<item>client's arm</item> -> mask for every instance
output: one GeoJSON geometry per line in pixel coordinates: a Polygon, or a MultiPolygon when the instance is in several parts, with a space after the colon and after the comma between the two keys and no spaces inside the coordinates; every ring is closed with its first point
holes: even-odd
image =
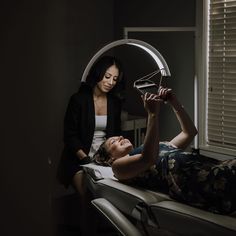
{"type": "Polygon", "coordinates": [[[146,134],[144,140],[143,154],[143,158],[148,159],[152,165],[155,164],[156,157],[158,156],[159,152],[159,120],[160,104],[164,101],[160,99],[159,99],[157,95],[152,95],[154,94],[148,95],[146,93],[143,99],[144,103],[144,107],[146,110],[148,114],[147,127],[146,134]],[[149,102],[150,99],[154,99],[150,101],[149,102]]]}
{"type": "Polygon", "coordinates": [[[167,100],[170,104],[178,120],[181,127],[181,132],[175,137],[170,141],[170,144],[178,148],[185,149],[192,141],[195,136],[198,132],[193,122],[184,108],[179,102],[175,94],[173,94],[171,89],[163,89],[161,92],[160,96],[166,96],[167,100]]]}
{"type": "Polygon", "coordinates": [[[135,177],[149,168],[154,164],[159,151],[159,118],[160,104],[163,100],[158,99],[158,95],[150,94],[146,94],[143,98],[144,106],[148,114],[147,132],[145,136],[144,143],[143,153],[131,156],[127,155],[116,159],[112,164],[112,168],[115,175],[119,180],[123,180],[128,179],[135,177]]]}

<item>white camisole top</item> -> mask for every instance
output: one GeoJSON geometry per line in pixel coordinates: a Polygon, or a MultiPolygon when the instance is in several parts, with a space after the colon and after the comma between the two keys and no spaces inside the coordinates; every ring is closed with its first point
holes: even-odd
{"type": "Polygon", "coordinates": [[[105,138],[106,134],[104,130],[106,129],[107,121],[107,115],[101,115],[97,116],[96,114],[95,119],[95,129],[92,143],[89,154],[90,157],[94,157],[93,156],[100,146],[105,140],[105,138]]]}

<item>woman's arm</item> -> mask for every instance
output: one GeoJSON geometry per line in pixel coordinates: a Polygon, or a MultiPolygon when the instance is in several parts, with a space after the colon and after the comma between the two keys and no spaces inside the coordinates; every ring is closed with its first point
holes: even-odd
{"type": "Polygon", "coordinates": [[[170,144],[176,147],[181,149],[185,149],[192,141],[195,136],[198,132],[193,122],[184,108],[179,102],[175,94],[173,94],[172,90],[167,88],[161,88],[160,91],[160,95],[163,99],[168,101],[172,108],[178,120],[181,127],[181,132],[175,137],[170,141],[170,144]]]}
{"type": "Polygon", "coordinates": [[[112,167],[113,171],[115,175],[119,180],[123,180],[128,179],[135,177],[149,168],[154,164],[159,151],[159,119],[160,103],[162,102],[157,95],[150,94],[152,95],[145,94],[143,98],[144,106],[148,114],[147,131],[145,136],[144,143],[143,153],[131,156],[128,155],[117,159],[113,162],[112,167]]]}
{"type": "Polygon", "coordinates": [[[65,115],[64,122],[64,142],[67,148],[73,153],[81,160],[88,155],[82,150],[82,146],[81,142],[78,137],[78,130],[79,114],[81,114],[80,103],[79,105],[79,100],[76,95],[74,95],[70,98],[65,115]]]}
{"type": "Polygon", "coordinates": [[[147,127],[146,134],[144,139],[143,156],[143,157],[149,161],[151,165],[155,164],[156,158],[158,156],[159,150],[159,120],[160,106],[163,101],[164,100],[159,99],[158,95],[150,94],[152,95],[145,94],[143,100],[144,104],[144,108],[145,108],[148,114],[147,127]]]}

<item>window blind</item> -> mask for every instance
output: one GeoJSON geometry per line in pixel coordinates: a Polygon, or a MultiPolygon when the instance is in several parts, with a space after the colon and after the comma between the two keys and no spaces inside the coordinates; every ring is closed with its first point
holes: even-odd
{"type": "Polygon", "coordinates": [[[207,120],[207,145],[214,146],[234,150],[236,151],[236,0],[210,0],[209,11],[209,39],[208,43],[209,47],[208,70],[208,97],[207,120]]]}

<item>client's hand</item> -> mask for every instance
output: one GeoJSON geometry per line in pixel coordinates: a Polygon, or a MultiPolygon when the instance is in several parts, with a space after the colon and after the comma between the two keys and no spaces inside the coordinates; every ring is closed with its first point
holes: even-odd
{"type": "Polygon", "coordinates": [[[80,160],[80,163],[81,165],[88,164],[92,161],[91,160],[90,156],[88,156],[84,157],[84,158],[80,160]]]}
{"type": "Polygon", "coordinates": [[[159,114],[160,108],[160,106],[163,101],[160,97],[159,95],[155,94],[145,93],[144,97],[143,95],[142,98],[144,103],[144,107],[146,111],[150,114],[159,114]]]}
{"type": "Polygon", "coordinates": [[[161,97],[165,102],[165,103],[167,102],[172,105],[172,107],[176,110],[178,110],[181,105],[178,100],[175,94],[174,94],[172,89],[163,87],[160,87],[159,92],[160,99],[161,97]]]}
{"type": "Polygon", "coordinates": [[[175,95],[174,94],[172,90],[172,89],[164,87],[161,86],[159,89],[159,97],[165,101],[169,101],[173,99],[175,95]]]}

